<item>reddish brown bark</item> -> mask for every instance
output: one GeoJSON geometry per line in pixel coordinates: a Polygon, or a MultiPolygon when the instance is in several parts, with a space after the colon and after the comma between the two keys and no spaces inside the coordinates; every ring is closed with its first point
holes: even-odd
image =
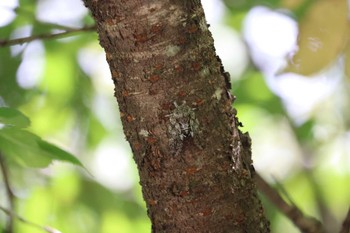
{"type": "Polygon", "coordinates": [[[105,50],[115,87],[115,92],[119,105],[125,134],[131,146],[139,171],[143,194],[148,210],[148,214],[152,222],[152,232],[269,232],[268,222],[265,218],[252,177],[254,173],[250,157],[250,138],[238,130],[238,124],[232,104],[233,100],[229,93],[229,83],[220,61],[216,56],[212,38],[207,26],[200,1],[196,0],[85,0],[85,4],[91,11],[96,23],[101,45],[105,50]]]}

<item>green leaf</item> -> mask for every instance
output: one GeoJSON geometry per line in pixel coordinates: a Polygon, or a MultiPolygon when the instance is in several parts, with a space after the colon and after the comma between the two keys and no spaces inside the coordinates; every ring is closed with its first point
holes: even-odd
{"type": "Polygon", "coordinates": [[[73,155],[68,152],[63,150],[56,146],[46,141],[40,139],[38,142],[38,144],[41,150],[43,150],[49,156],[53,159],[58,160],[69,162],[76,165],[82,166],[82,163],[73,155]]]}
{"type": "Polygon", "coordinates": [[[313,129],[315,125],[315,121],[313,120],[308,120],[308,121],[299,126],[294,128],[297,138],[299,142],[304,144],[306,143],[310,143],[314,140],[313,133],[313,129]]]}
{"type": "Polygon", "coordinates": [[[53,160],[59,160],[69,162],[73,164],[82,166],[79,160],[77,160],[74,156],[67,152],[43,140],[36,135],[25,130],[20,129],[15,127],[5,127],[0,130],[0,150],[6,158],[15,163],[21,166],[28,167],[45,167],[49,165],[53,160]]]}
{"type": "Polygon", "coordinates": [[[298,46],[298,50],[288,62],[288,65],[283,72],[292,72],[304,75],[311,75],[318,72],[326,68],[333,63],[345,47],[347,40],[349,31],[348,20],[348,12],[347,1],[343,0],[325,0],[321,1],[315,1],[308,10],[299,25],[298,46]]]}
{"type": "MultiPolygon", "coordinates": [[[[17,70],[21,62],[21,56],[11,57],[11,52],[9,46],[8,48],[1,48],[0,51],[0,95],[4,101],[6,103],[11,106],[17,106],[21,104],[24,100],[26,95],[25,96],[26,91],[24,89],[20,88],[16,80],[16,76],[17,70]]],[[[1,30],[1,37],[4,38],[4,32],[2,27],[1,30]]]]}
{"type": "Polygon", "coordinates": [[[51,157],[44,156],[38,145],[37,141],[39,140],[39,137],[24,130],[14,127],[6,127],[0,130],[0,149],[2,153],[8,160],[17,164],[21,166],[28,167],[45,167],[49,165],[52,161],[51,157]]]}
{"type": "Polygon", "coordinates": [[[20,128],[24,128],[29,126],[30,125],[30,121],[29,118],[19,111],[15,109],[6,107],[0,107],[0,123],[7,125],[16,126],[20,128]]]}

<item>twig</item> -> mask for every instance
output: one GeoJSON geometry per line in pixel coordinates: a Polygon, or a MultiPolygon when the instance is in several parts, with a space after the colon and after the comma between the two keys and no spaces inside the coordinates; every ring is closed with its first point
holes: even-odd
{"type": "MultiPolygon", "coordinates": [[[[0,151],[0,166],[4,182],[8,199],[11,212],[13,212],[14,208],[14,201],[15,197],[11,188],[10,184],[8,171],[3,157],[0,151]]],[[[12,233],[13,231],[13,216],[11,215],[9,215],[9,219],[7,223],[6,230],[7,233],[12,233]]]]}
{"type": "Polygon", "coordinates": [[[325,233],[324,227],[322,225],[318,220],[312,217],[305,216],[296,205],[292,204],[292,205],[288,204],[279,194],[276,190],[269,185],[260,175],[256,173],[255,178],[258,189],[283,213],[293,222],[295,226],[299,228],[301,232],[306,233],[325,233]]]}
{"type": "Polygon", "coordinates": [[[302,171],[305,175],[306,180],[310,183],[309,187],[311,188],[320,217],[321,220],[324,225],[325,229],[329,232],[335,232],[338,228],[338,223],[335,216],[333,215],[331,210],[326,204],[324,193],[320,185],[315,176],[311,165],[315,163],[315,156],[314,151],[307,148],[309,147],[301,145],[303,153],[302,154],[304,162],[303,170],[302,171]]]}
{"type": "Polygon", "coordinates": [[[285,197],[289,202],[291,206],[296,206],[295,202],[292,199],[286,190],[280,182],[274,177],[273,178],[273,179],[276,184],[277,191],[278,189],[285,197]]]}
{"type": "Polygon", "coordinates": [[[350,208],[349,208],[348,212],[343,222],[342,227],[340,231],[340,233],[349,233],[350,231],[350,208]]]}
{"type": "Polygon", "coordinates": [[[23,223],[24,223],[31,226],[49,233],[60,233],[59,231],[50,227],[46,226],[42,226],[38,224],[31,222],[25,219],[12,211],[5,208],[1,206],[0,205],[0,210],[7,214],[7,215],[15,217],[17,219],[23,223]]]}
{"type": "Polygon", "coordinates": [[[304,169],[305,176],[309,183],[310,183],[310,187],[312,191],[315,198],[316,203],[320,217],[327,231],[331,232],[335,232],[338,228],[338,224],[335,216],[333,215],[331,210],[327,207],[322,189],[321,188],[319,182],[316,180],[312,170],[309,168],[305,166],[304,169]]]}
{"type": "Polygon", "coordinates": [[[58,33],[53,34],[49,33],[46,34],[34,35],[27,37],[20,38],[9,40],[0,40],[0,47],[11,46],[19,44],[24,44],[22,43],[30,42],[34,40],[43,39],[55,39],[57,38],[66,36],[74,33],[88,31],[92,31],[96,30],[96,26],[94,25],[90,26],[86,26],[81,28],[75,29],[67,29],[66,31],[58,33]]]}

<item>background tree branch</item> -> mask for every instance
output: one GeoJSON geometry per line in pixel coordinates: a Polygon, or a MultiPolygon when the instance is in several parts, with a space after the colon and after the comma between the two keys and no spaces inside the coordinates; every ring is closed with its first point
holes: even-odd
{"type": "MultiPolygon", "coordinates": [[[[62,233],[56,229],[53,228],[48,226],[43,226],[30,221],[20,216],[11,210],[5,208],[1,206],[0,205],[0,210],[2,211],[9,216],[11,216],[11,218],[15,218],[21,222],[23,223],[31,226],[46,232],[49,233],[62,233]]],[[[11,231],[5,230],[5,233],[9,233],[13,231],[11,231]]]]}
{"type": "Polygon", "coordinates": [[[301,232],[306,233],[324,233],[326,232],[321,222],[314,218],[313,217],[305,216],[299,208],[293,203],[291,205],[286,202],[274,188],[272,188],[257,172],[255,178],[259,191],[263,193],[271,202],[295,224],[295,226],[299,228],[301,232]]]}
{"type": "Polygon", "coordinates": [[[343,222],[342,227],[340,231],[340,233],[349,233],[350,231],[350,208],[349,208],[346,216],[343,222]]]}
{"type": "Polygon", "coordinates": [[[66,28],[64,32],[56,33],[48,33],[36,35],[20,38],[8,40],[0,39],[0,47],[11,46],[25,43],[40,39],[45,40],[61,38],[63,37],[70,36],[75,33],[85,32],[88,31],[96,31],[96,27],[97,26],[94,25],[90,26],[85,26],[81,28],[74,29],[74,28],[68,29],[70,28],[66,28]]]}
{"type": "Polygon", "coordinates": [[[10,184],[10,180],[7,167],[3,156],[0,151],[0,167],[2,175],[6,190],[7,197],[9,205],[10,211],[8,212],[8,216],[9,216],[6,228],[6,233],[12,233],[13,231],[13,226],[14,218],[13,214],[15,209],[15,196],[13,192],[10,184]]]}

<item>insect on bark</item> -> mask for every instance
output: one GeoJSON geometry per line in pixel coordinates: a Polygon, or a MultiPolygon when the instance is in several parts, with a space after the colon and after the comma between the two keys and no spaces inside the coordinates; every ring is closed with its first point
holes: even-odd
{"type": "Polygon", "coordinates": [[[182,151],[183,145],[183,141],[191,137],[197,146],[201,148],[197,142],[197,138],[200,131],[199,122],[196,116],[194,109],[187,105],[185,101],[180,105],[174,102],[175,109],[168,115],[169,119],[167,128],[169,137],[169,144],[172,154],[176,156],[182,151]]]}

